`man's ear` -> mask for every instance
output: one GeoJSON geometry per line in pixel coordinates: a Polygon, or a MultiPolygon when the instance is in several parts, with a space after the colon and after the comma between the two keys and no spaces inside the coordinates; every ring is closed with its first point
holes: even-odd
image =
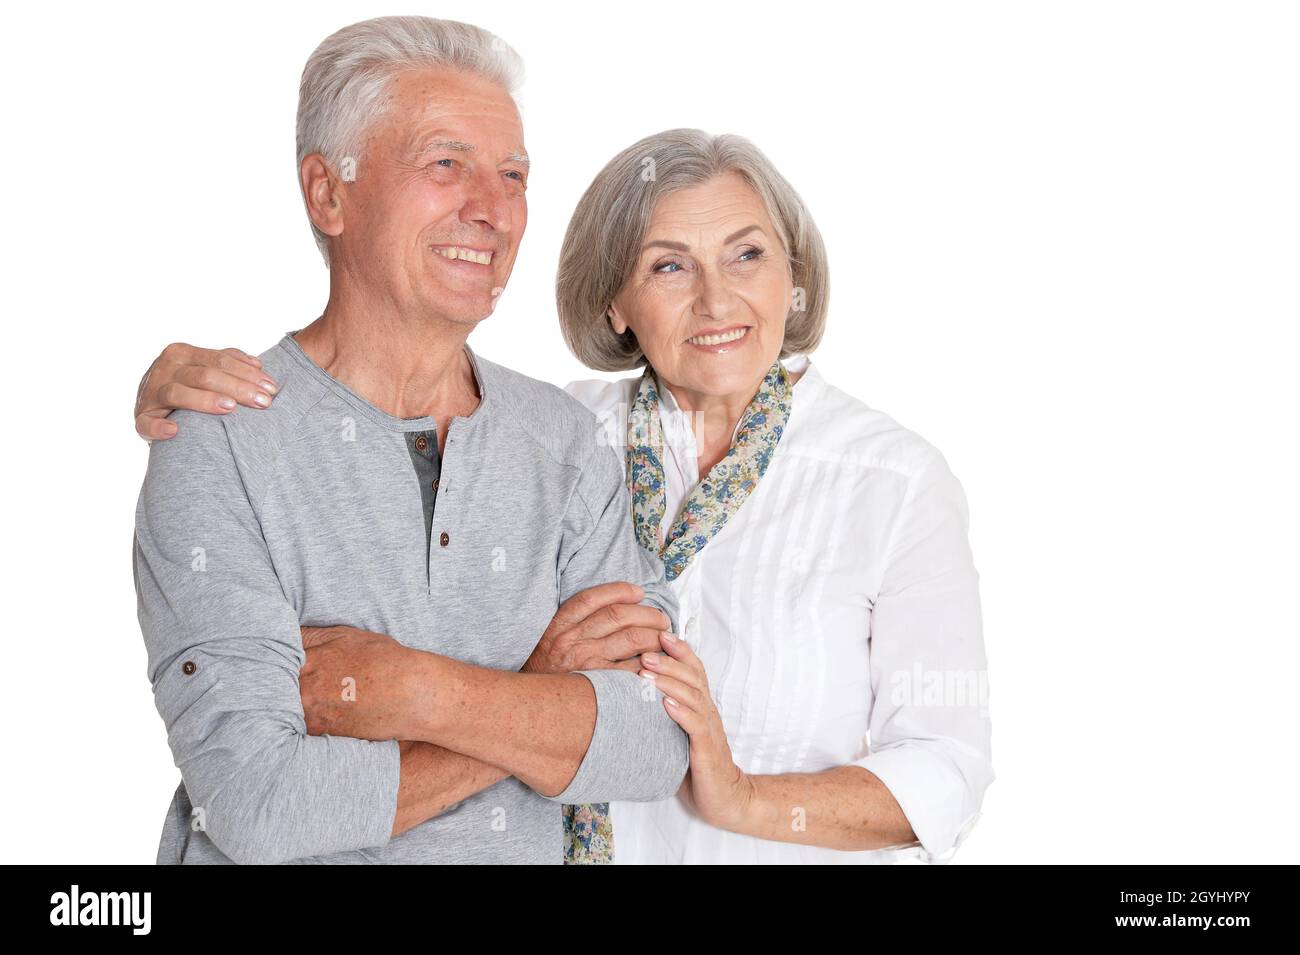
{"type": "Polygon", "coordinates": [[[342,195],[344,186],[332,173],[322,154],[314,153],[304,157],[300,169],[300,179],[309,215],[315,227],[327,236],[337,236],[343,232],[343,210],[342,195]]]}
{"type": "Polygon", "coordinates": [[[617,309],[611,305],[607,312],[607,319],[617,335],[624,335],[628,329],[628,326],[619,315],[617,309]]]}

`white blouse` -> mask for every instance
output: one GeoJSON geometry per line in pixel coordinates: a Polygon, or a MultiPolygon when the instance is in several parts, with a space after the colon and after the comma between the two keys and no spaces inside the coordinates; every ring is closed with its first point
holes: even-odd
{"type": "MultiPolygon", "coordinates": [[[[812,773],[847,764],[865,767],[889,787],[915,831],[921,845],[897,850],[847,851],[781,842],[724,831],[695,818],[677,797],[653,803],[613,802],[614,857],[617,864],[738,863],[889,863],[912,857],[927,862],[946,862],[977,820],[984,792],[993,779],[978,578],[968,543],[968,510],[963,491],[940,452],[922,438],[824,380],[804,355],[784,362],[791,373],[806,369],[794,387],[791,415],[765,476],[737,512],[674,582],[684,636],[702,660],[738,767],[750,774],[812,773]]],[[[685,495],[698,483],[697,451],[687,419],[668,389],[661,388],[667,504],[664,530],[675,520],[685,495]]],[[[566,389],[602,419],[613,447],[624,447],[627,415],[640,379],[636,376],[617,381],[577,381],[566,389]]]]}

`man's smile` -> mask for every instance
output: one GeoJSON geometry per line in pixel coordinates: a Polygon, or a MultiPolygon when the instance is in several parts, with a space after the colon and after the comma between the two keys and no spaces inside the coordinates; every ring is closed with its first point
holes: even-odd
{"type": "Polygon", "coordinates": [[[493,250],[481,250],[463,246],[433,246],[432,251],[441,256],[451,260],[486,266],[490,265],[494,255],[493,250]]]}

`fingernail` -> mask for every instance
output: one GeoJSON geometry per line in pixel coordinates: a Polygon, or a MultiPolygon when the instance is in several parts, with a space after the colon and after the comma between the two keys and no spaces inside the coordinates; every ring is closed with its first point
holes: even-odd
{"type": "Polygon", "coordinates": [[[268,380],[263,380],[260,384],[261,388],[271,395],[274,395],[278,393],[278,388],[274,383],[268,380]]]}
{"type": "Polygon", "coordinates": [[[228,410],[233,409],[236,405],[235,400],[230,398],[221,398],[218,402],[219,406],[228,410]]]}
{"type": "Polygon", "coordinates": [[[165,422],[162,427],[163,433],[170,436],[175,435],[178,429],[176,424],[169,422],[165,422]]]}
{"type": "Polygon", "coordinates": [[[640,670],[639,674],[642,678],[653,683],[656,679],[656,674],[644,670],[640,670]]]}
{"type": "Polygon", "coordinates": [[[651,666],[659,665],[659,657],[657,653],[649,652],[643,655],[643,662],[651,666]]]}
{"type": "Polygon", "coordinates": [[[669,631],[663,631],[663,637],[671,644],[676,642],[678,638],[673,634],[669,631]]]}
{"type": "Polygon", "coordinates": [[[665,696],[664,698],[667,703],[673,707],[677,707],[678,705],[676,701],[670,697],[665,696]]]}
{"type": "Polygon", "coordinates": [[[261,407],[269,407],[270,401],[269,395],[258,393],[253,396],[254,403],[261,407]]]}

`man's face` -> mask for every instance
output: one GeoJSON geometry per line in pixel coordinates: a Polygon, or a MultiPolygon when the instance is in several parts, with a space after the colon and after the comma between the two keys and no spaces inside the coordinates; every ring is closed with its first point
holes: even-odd
{"type": "Polygon", "coordinates": [[[343,232],[334,241],[330,259],[354,282],[399,311],[473,325],[492,312],[496,296],[507,283],[527,221],[526,187],[528,172],[521,120],[506,90],[478,76],[445,70],[414,70],[396,74],[388,87],[392,102],[386,114],[372,126],[357,169],[356,181],[344,186],[343,232]]]}

